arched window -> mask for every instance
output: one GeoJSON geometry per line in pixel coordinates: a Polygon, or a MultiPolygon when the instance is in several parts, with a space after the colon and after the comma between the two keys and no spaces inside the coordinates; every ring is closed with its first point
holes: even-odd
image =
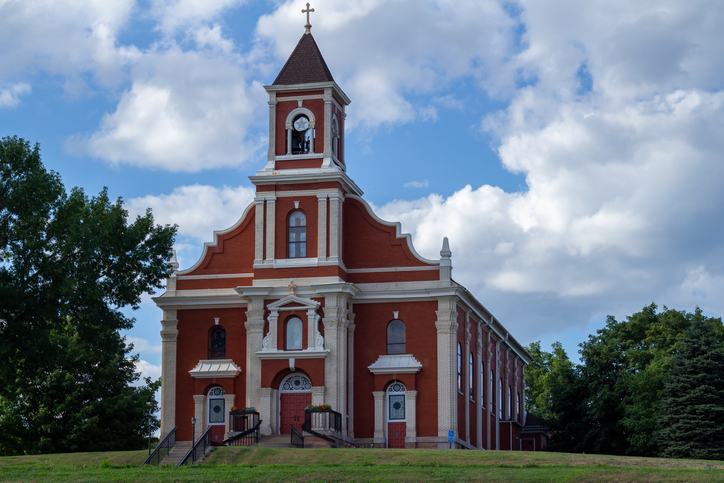
{"type": "Polygon", "coordinates": [[[296,317],[291,317],[286,323],[286,335],[285,345],[286,350],[301,350],[303,343],[303,324],[300,318],[296,317]]]}
{"type": "Polygon", "coordinates": [[[503,384],[502,377],[499,381],[498,401],[499,405],[499,419],[503,421],[504,415],[503,392],[503,384]]]}
{"type": "Polygon", "coordinates": [[[306,258],[306,217],[304,213],[298,210],[291,213],[289,217],[288,231],[289,249],[289,258],[306,258]]]}
{"type": "Polygon", "coordinates": [[[224,396],[225,392],[223,388],[217,386],[210,389],[208,393],[208,424],[212,425],[225,423],[225,401],[224,396]]]}
{"type": "Polygon", "coordinates": [[[406,419],[406,387],[401,382],[394,382],[387,388],[388,406],[388,421],[398,421],[406,419]]]}
{"type": "Polygon", "coordinates": [[[485,401],[484,394],[485,380],[485,374],[484,363],[481,359],[480,374],[481,383],[480,386],[480,402],[483,407],[484,407],[485,401]]]}
{"type": "Polygon", "coordinates": [[[404,322],[398,319],[394,319],[387,325],[387,354],[405,354],[406,350],[406,339],[404,322]]]}
{"type": "Polygon", "coordinates": [[[208,349],[208,359],[224,359],[226,356],[225,352],[226,346],[226,334],[224,328],[220,326],[214,326],[209,334],[208,349]]]}
{"type": "Polygon", "coordinates": [[[311,140],[313,128],[311,126],[309,118],[305,115],[300,115],[294,118],[292,125],[291,138],[291,154],[306,154],[311,152],[311,140]]]}
{"type": "Polygon", "coordinates": [[[469,355],[469,395],[470,399],[474,401],[475,397],[474,396],[474,373],[475,375],[474,366],[474,357],[471,352],[469,355]]]}
{"type": "Polygon", "coordinates": [[[339,158],[339,146],[340,134],[338,122],[336,116],[333,117],[331,138],[332,142],[332,152],[333,156],[339,158]]]}
{"type": "Polygon", "coordinates": [[[461,345],[462,344],[458,343],[457,348],[457,388],[459,392],[462,392],[462,350],[461,345]]]}

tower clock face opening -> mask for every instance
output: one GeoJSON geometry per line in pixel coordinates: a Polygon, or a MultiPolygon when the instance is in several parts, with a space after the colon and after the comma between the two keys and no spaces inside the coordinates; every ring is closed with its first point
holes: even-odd
{"type": "Polygon", "coordinates": [[[308,154],[310,151],[310,143],[313,129],[312,131],[309,120],[306,116],[302,115],[296,118],[293,123],[292,140],[292,154],[308,154]]]}

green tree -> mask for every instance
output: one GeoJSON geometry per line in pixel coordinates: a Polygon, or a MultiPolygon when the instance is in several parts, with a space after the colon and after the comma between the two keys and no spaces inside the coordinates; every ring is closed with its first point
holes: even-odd
{"type": "MultiPolygon", "coordinates": [[[[38,147],[16,137],[5,137],[0,142],[0,361],[0,455],[53,452],[117,450],[143,447],[150,415],[158,409],[154,394],[159,384],[146,379],[145,385],[137,385],[136,362],[119,331],[131,328],[135,320],[124,316],[120,309],[127,306],[138,308],[141,295],[162,286],[176,228],[156,226],[150,211],[130,223],[121,199],[111,203],[105,189],[97,197],[89,198],[78,188],[67,194],[58,174],[43,168],[38,147]]],[[[153,426],[158,427],[158,419],[152,418],[153,426]]]]}
{"type": "Polygon", "coordinates": [[[684,458],[715,459],[724,459],[724,371],[724,351],[721,338],[717,339],[715,332],[702,317],[696,317],[681,338],[675,354],[671,359],[671,369],[665,380],[664,390],[659,417],[660,428],[658,436],[662,456],[684,458]]]}

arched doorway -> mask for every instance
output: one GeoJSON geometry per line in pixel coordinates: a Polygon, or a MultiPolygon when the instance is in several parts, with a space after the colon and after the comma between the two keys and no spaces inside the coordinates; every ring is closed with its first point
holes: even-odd
{"type": "Polygon", "coordinates": [[[387,406],[387,444],[388,448],[405,448],[406,426],[406,418],[407,414],[406,405],[406,387],[401,382],[395,381],[388,387],[386,392],[387,406]]]}
{"type": "MultiPolygon", "coordinates": [[[[216,386],[211,388],[207,395],[207,402],[208,406],[207,411],[208,419],[207,424],[211,426],[210,435],[212,443],[220,444],[224,440],[225,434],[225,420],[226,416],[225,399],[224,397],[225,393],[224,388],[216,386]]],[[[200,437],[200,433],[196,433],[196,437],[200,437]]]]}
{"type": "Polygon", "coordinates": [[[305,409],[311,402],[312,395],[311,393],[312,385],[310,379],[302,374],[291,374],[284,379],[280,385],[280,425],[279,430],[280,434],[291,434],[291,424],[300,431],[304,421],[305,409]]]}

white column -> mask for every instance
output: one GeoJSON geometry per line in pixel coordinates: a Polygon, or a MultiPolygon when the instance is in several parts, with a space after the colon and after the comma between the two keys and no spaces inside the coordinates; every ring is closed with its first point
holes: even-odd
{"type": "Polygon", "coordinates": [[[291,155],[292,151],[292,128],[291,124],[287,124],[286,126],[287,138],[287,155],[291,155]]]}
{"type": "Polygon", "coordinates": [[[324,138],[323,161],[323,166],[332,166],[332,155],[331,132],[332,110],[332,88],[325,88],[324,97],[324,138]]]}
{"type": "Polygon", "coordinates": [[[162,326],[161,334],[162,338],[162,374],[161,378],[162,382],[161,391],[161,430],[160,437],[163,438],[177,425],[175,412],[176,384],[178,323],[176,310],[164,310],[164,318],[161,322],[162,326]]]}
{"type": "Polygon", "coordinates": [[[248,296],[248,306],[246,314],[247,318],[245,325],[247,332],[246,363],[246,406],[260,408],[259,392],[261,385],[261,361],[255,353],[262,349],[264,321],[264,296],[248,296]]]}
{"type": "Polygon", "coordinates": [[[492,392],[493,388],[490,379],[490,374],[493,369],[493,363],[491,345],[491,337],[488,329],[487,336],[487,367],[486,372],[484,375],[486,382],[487,389],[486,393],[487,395],[486,408],[487,406],[486,415],[487,441],[486,449],[488,450],[492,449],[491,444],[491,425],[490,421],[491,417],[491,412],[493,411],[492,396],[492,392]]]}
{"type": "Polygon", "coordinates": [[[384,426],[386,417],[385,416],[385,391],[373,391],[374,403],[374,419],[375,417],[374,436],[373,443],[376,445],[385,445],[385,433],[384,426]]]}
{"type": "Polygon", "coordinates": [[[266,260],[272,263],[275,257],[275,205],[276,197],[266,197],[266,260]]]}
{"type": "Polygon", "coordinates": [[[255,259],[254,263],[255,267],[259,264],[263,264],[264,252],[264,200],[261,196],[254,199],[255,205],[255,259]]]}
{"type": "Polygon", "coordinates": [[[195,412],[194,410],[194,416],[196,420],[195,427],[195,439],[198,439],[199,437],[207,427],[206,412],[206,395],[193,395],[195,412]]]}
{"type": "Polygon", "coordinates": [[[262,422],[260,429],[261,434],[268,435],[275,433],[271,425],[272,421],[272,403],[271,399],[272,395],[272,388],[260,388],[259,393],[260,405],[258,406],[260,415],[259,417],[262,422]]]}
{"type": "MultiPolygon", "coordinates": [[[[326,388],[323,386],[312,386],[312,405],[317,406],[325,404],[325,396],[326,388]]],[[[317,431],[325,429],[319,426],[322,422],[321,418],[312,417],[312,429],[317,431]]],[[[332,410],[338,410],[333,407],[332,410]]]]}
{"type": "Polygon", "coordinates": [[[471,338],[470,329],[470,316],[468,312],[465,319],[465,331],[464,335],[465,341],[465,347],[463,359],[463,375],[468,376],[464,378],[464,409],[465,413],[464,417],[465,421],[466,435],[466,441],[469,445],[472,440],[470,433],[470,386],[469,382],[471,377],[469,364],[470,350],[470,342],[471,338]]]}
{"type": "Polygon", "coordinates": [[[416,421],[416,402],[418,391],[412,390],[407,390],[406,393],[407,417],[406,428],[406,443],[410,443],[414,444],[417,442],[416,421]]]}
{"type": "Polygon", "coordinates": [[[307,309],[307,322],[308,328],[307,345],[307,349],[311,350],[315,349],[316,325],[316,309],[307,309]]]}
{"type": "Polygon", "coordinates": [[[485,379],[485,374],[480,369],[483,360],[482,343],[482,324],[478,323],[477,328],[476,353],[476,358],[478,366],[473,369],[477,372],[476,378],[477,382],[476,386],[478,394],[476,395],[477,405],[476,403],[477,425],[477,430],[476,447],[482,450],[483,446],[482,435],[483,419],[484,415],[482,409],[484,402],[483,398],[485,379]]]}
{"type": "Polygon", "coordinates": [[[340,193],[329,194],[330,206],[330,222],[329,245],[329,259],[337,263],[341,262],[342,255],[341,251],[342,241],[342,207],[343,199],[340,193]]]}
{"type": "Polygon", "coordinates": [[[310,122],[309,128],[310,132],[310,144],[309,153],[311,154],[315,153],[315,124],[314,122],[310,122]]]}
{"type": "Polygon", "coordinates": [[[327,258],[327,194],[323,194],[317,195],[318,199],[318,251],[317,256],[320,261],[325,261],[327,258]]]}
{"type": "Polygon", "coordinates": [[[347,431],[348,436],[354,438],[354,332],[356,327],[354,323],[353,323],[355,315],[351,309],[348,318],[350,322],[347,329],[348,339],[348,392],[347,399],[348,403],[347,420],[348,418],[347,431]]]}
{"type": "Polygon", "coordinates": [[[235,400],[236,394],[224,394],[225,408],[225,412],[224,416],[225,420],[225,434],[224,439],[230,430],[230,421],[229,412],[235,404],[235,400]]]}
{"type": "Polygon", "coordinates": [[[275,309],[268,315],[267,319],[269,323],[269,331],[267,335],[269,342],[269,350],[273,351],[278,349],[278,319],[279,315],[277,310],[275,309]]]}
{"type": "Polygon", "coordinates": [[[267,165],[264,169],[275,169],[275,164],[276,122],[276,93],[274,92],[269,93],[270,98],[268,103],[269,107],[269,146],[267,160],[267,165]]]}
{"type": "MultiPolygon", "coordinates": [[[[346,410],[346,389],[347,319],[347,295],[343,293],[334,293],[325,296],[324,318],[322,320],[325,330],[325,346],[330,352],[324,361],[325,369],[326,402],[331,405],[333,410],[344,414],[346,410]]],[[[346,418],[342,418],[342,433],[346,433],[346,418]]]]}
{"type": "Polygon", "coordinates": [[[456,369],[455,365],[456,349],[456,335],[457,327],[455,305],[455,300],[451,297],[438,298],[437,320],[435,323],[437,331],[437,360],[438,364],[437,371],[438,407],[438,437],[441,438],[437,448],[448,448],[447,437],[449,430],[455,430],[457,435],[457,429],[455,424],[457,407],[455,399],[457,394],[456,387],[456,369]]]}

